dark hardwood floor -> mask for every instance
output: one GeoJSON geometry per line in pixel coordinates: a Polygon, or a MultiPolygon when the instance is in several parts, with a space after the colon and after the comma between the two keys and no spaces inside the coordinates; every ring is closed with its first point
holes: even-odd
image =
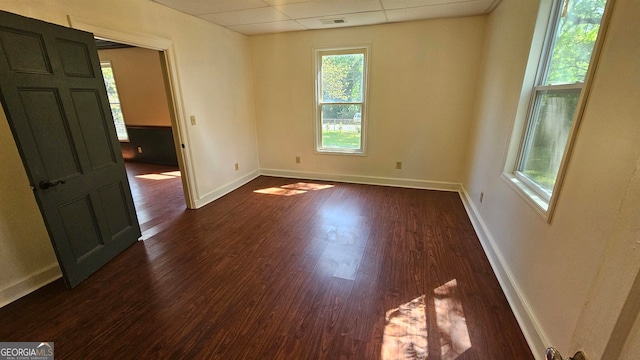
{"type": "Polygon", "coordinates": [[[0,341],[55,341],[55,359],[409,359],[413,358],[446,359],[534,359],[529,349],[479,243],[457,193],[313,181],[305,181],[262,176],[199,210],[185,210],[179,176],[156,180],[135,178],[138,173],[161,173],[171,169],[152,166],[133,166],[128,169],[145,241],[138,242],[70,292],[60,280],[0,309],[0,341]]]}

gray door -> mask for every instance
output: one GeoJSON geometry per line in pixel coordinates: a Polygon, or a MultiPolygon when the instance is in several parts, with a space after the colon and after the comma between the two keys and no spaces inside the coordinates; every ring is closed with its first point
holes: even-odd
{"type": "Polygon", "coordinates": [[[111,114],[94,40],[92,34],[0,11],[0,98],[6,114],[57,256],[67,287],[74,287],[136,241],[141,234],[111,114]]]}

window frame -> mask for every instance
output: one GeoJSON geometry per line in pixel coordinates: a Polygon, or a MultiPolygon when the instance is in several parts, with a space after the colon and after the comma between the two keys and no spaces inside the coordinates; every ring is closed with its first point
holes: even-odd
{"type": "Polygon", "coordinates": [[[371,52],[370,44],[339,47],[318,48],[314,48],[315,101],[314,99],[315,110],[314,122],[315,136],[315,153],[320,154],[324,154],[366,156],[366,144],[368,121],[368,113],[367,109],[368,101],[369,67],[369,60],[371,52]],[[361,102],[323,102],[322,95],[322,56],[343,55],[346,54],[363,54],[363,72],[362,97],[361,102]],[[322,147],[322,137],[323,133],[322,122],[322,106],[331,104],[346,105],[361,105],[360,122],[360,149],[322,147]]]}
{"type": "MultiPolygon", "coordinates": [[[[131,142],[126,127],[126,123],[124,120],[124,114],[122,110],[122,105],[121,101],[117,103],[112,103],[108,96],[107,97],[111,112],[112,117],[112,121],[116,130],[116,136],[119,142],[124,142],[122,143],[131,142]],[[122,139],[118,136],[117,127],[113,113],[113,110],[111,110],[111,104],[118,104],[122,113],[124,128],[126,136],[126,139],[122,139]]],[[[103,75],[102,70],[104,68],[110,68],[112,71],[114,80],[115,88],[119,101],[120,97],[117,84],[115,78],[115,72],[111,63],[108,59],[107,61],[100,61],[101,75],[103,75]]],[[[104,83],[104,78],[103,81],[104,83]]]]}
{"type": "MultiPolygon", "coordinates": [[[[532,93],[529,102],[529,107],[526,120],[525,128],[522,139],[521,147],[518,154],[518,159],[514,171],[514,175],[540,197],[548,203],[551,199],[553,192],[546,189],[520,170],[528,155],[528,149],[530,148],[532,140],[528,135],[533,135],[533,129],[535,125],[534,114],[537,110],[537,102],[538,94],[549,91],[580,90],[580,98],[584,89],[584,83],[576,83],[574,84],[552,85],[542,85],[536,86],[532,89],[532,93]]],[[[581,100],[579,98],[575,113],[565,147],[563,156],[556,179],[556,185],[563,166],[562,165],[567,154],[567,148],[573,135],[575,126],[576,118],[581,105],[581,100]]],[[[554,185],[554,190],[558,188],[554,185]]]]}
{"type": "Polygon", "coordinates": [[[532,47],[532,53],[538,45],[538,57],[530,55],[527,67],[527,72],[533,72],[534,76],[525,74],[521,95],[508,154],[505,160],[505,168],[501,177],[531,206],[550,223],[558,199],[579,126],[582,119],[604,40],[615,0],[607,0],[604,10],[584,81],[572,84],[552,85],[541,84],[546,75],[551,61],[551,57],[560,16],[565,0],[549,0],[542,2],[538,16],[546,16],[546,21],[537,21],[532,47]],[[529,142],[528,135],[533,135],[531,128],[535,123],[531,118],[536,109],[536,99],[539,93],[552,90],[572,90],[579,89],[580,93],[560,164],[552,193],[548,191],[521,171],[522,163],[526,156],[525,152],[529,142]],[[543,37],[543,41],[536,40],[537,35],[543,37]]]}

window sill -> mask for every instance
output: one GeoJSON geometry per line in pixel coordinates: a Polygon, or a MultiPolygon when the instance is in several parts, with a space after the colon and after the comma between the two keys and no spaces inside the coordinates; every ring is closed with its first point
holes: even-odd
{"type": "Polygon", "coordinates": [[[501,178],[531,207],[542,217],[548,222],[550,220],[549,201],[543,198],[537,194],[525,183],[512,174],[508,173],[502,173],[501,178]]]}
{"type": "Polygon", "coordinates": [[[357,151],[337,149],[316,149],[315,153],[318,154],[339,155],[363,156],[367,156],[366,155],[363,151],[357,151]]]}

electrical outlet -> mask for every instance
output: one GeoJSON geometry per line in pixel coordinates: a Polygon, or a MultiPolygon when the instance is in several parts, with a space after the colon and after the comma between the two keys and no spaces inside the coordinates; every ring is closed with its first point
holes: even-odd
{"type": "Polygon", "coordinates": [[[481,191],[480,196],[479,200],[481,204],[483,201],[484,196],[484,192],[482,192],[481,191]]]}
{"type": "Polygon", "coordinates": [[[300,156],[296,156],[295,158],[295,162],[296,164],[300,164],[301,162],[301,158],[300,156]]]}
{"type": "Polygon", "coordinates": [[[239,164],[237,163],[235,163],[235,170],[238,171],[239,169],[239,164]]]}
{"type": "Polygon", "coordinates": [[[144,153],[143,152],[142,147],[140,146],[137,147],[137,152],[140,154],[144,153]]]}
{"type": "Polygon", "coordinates": [[[403,162],[400,161],[396,162],[396,169],[400,170],[401,168],[402,170],[402,163],[403,162]]]}
{"type": "Polygon", "coordinates": [[[191,115],[190,118],[191,123],[192,125],[196,125],[196,117],[195,115],[191,115]]]}

